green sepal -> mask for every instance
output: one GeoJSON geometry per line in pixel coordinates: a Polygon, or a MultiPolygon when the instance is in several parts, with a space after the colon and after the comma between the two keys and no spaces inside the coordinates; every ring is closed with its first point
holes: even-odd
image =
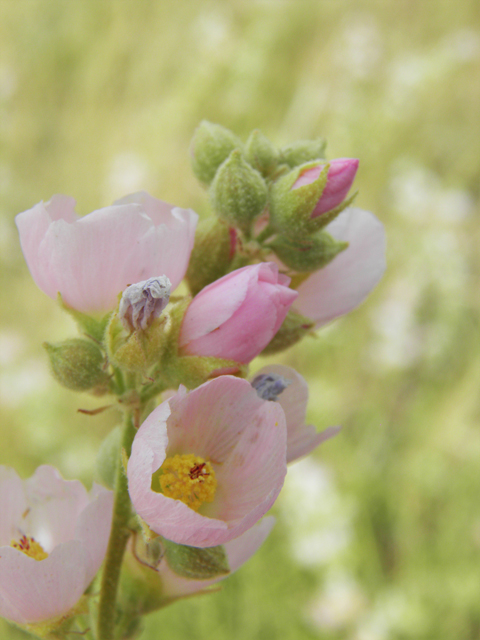
{"type": "Polygon", "coordinates": [[[110,318],[111,314],[110,312],[102,317],[93,317],[78,311],[68,306],[64,301],[60,293],[58,293],[57,299],[62,309],[68,313],[75,321],[80,331],[89,337],[100,343],[103,341],[106,328],[110,318]]]}
{"type": "Polygon", "coordinates": [[[325,266],[333,260],[338,254],[349,246],[349,242],[344,242],[338,241],[325,231],[321,230],[316,233],[300,241],[279,235],[272,241],[268,245],[285,265],[291,269],[298,272],[313,272],[325,266]]]}
{"type": "Polygon", "coordinates": [[[258,171],[265,177],[271,176],[276,169],[279,158],[279,152],[277,149],[260,130],[254,130],[250,135],[245,146],[245,156],[247,161],[258,171]]]}
{"type": "Polygon", "coordinates": [[[165,370],[170,379],[175,382],[175,386],[182,384],[189,389],[194,389],[221,372],[245,377],[248,367],[244,364],[235,361],[213,357],[186,355],[181,355],[176,358],[169,360],[166,365],[165,370]]]}
{"type": "Polygon", "coordinates": [[[229,270],[233,258],[235,254],[236,231],[214,216],[200,221],[197,227],[194,246],[191,254],[186,276],[187,281],[191,294],[195,295],[206,286],[225,275],[229,270]]]}
{"type": "Polygon", "coordinates": [[[80,338],[73,338],[60,343],[43,343],[49,357],[51,371],[53,376],[62,386],[75,391],[93,391],[98,395],[107,392],[109,384],[109,377],[105,370],[105,359],[104,355],[96,343],[91,340],[80,338]]]}
{"type": "Polygon", "coordinates": [[[154,320],[146,330],[127,331],[116,312],[111,318],[106,333],[106,345],[110,361],[122,369],[134,372],[144,372],[160,360],[166,343],[167,337],[166,329],[169,316],[165,313],[154,320]]]}
{"type": "Polygon", "coordinates": [[[61,616],[40,622],[21,625],[15,625],[31,634],[44,640],[66,640],[71,637],[71,629],[75,616],[87,614],[89,610],[87,596],[82,596],[73,608],[68,612],[61,616]]]}
{"type": "Polygon", "coordinates": [[[283,351],[300,341],[306,335],[311,333],[315,326],[315,322],[311,319],[298,313],[290,308],[286,317],[279,330],[271,341],[260,355],[271,355],[283,351]]]}
{"type": "Polygon", "coordinates": [[[325,152],[327,141],[323,138],[318,138],[315,140],[300,140],[292,143],[281,148],[281,160],[292,168],[313,160],[324,159],[325,157],[325,152]]]}
{"type": "Polygon", "coordinates": [[[239,138],[228,129],[220,125],[203,120],[197,128],[192,139],[191,146],[191,158],[192,168],[195,175],[200,181],[208,185],[213,179],[218,168],[226,159],[234,149],[242,149],[243,145],[239,138]]]}
{"type": "Polygon", "coordinates": [[[321,226],[325,226],[324,215],[311,219],[311,215],[326,186],[328,173],[330,166],[327,162],[320,173],[318,178],[309,184],[292,189],[294,184],[301,174],[310,168],[318,166],[318,162],[303,164],[282,177],[272,186],[270,202],[270,223],[279,233],[292,238],[304,238],[320,229],[319,219],[322,219],[321,226]]]}
{"type": "Polygon", "coordinates": [[[98,481],[109,489],[114,489],[116,470],[121,448],[122,430],[120,426],[117,426],[108,434],[101,444],[98,451],[95,464],[95,474],[98,481]]]}
{"type": "Polygon", "coordinates": [[[227,555],[223,545],[207,548],[199,548],[178,544],[163,538],[163,543],[166,561],[171,569],[178,575],[186,578],[198,580],[206,580],[222,576],[226,576],[230,571],[227,555]]]}
{"type": "Polygon", "coordinates": [[[218,216],[229,224],[236,226],[248,235],[253,221],[261,214],[267,203],[268,190],[265,181],[260,173],[244,160],[242,153],[238,150],[234,150],[219,168],[210,187],[210,199],[213,209],[218,216]]]}

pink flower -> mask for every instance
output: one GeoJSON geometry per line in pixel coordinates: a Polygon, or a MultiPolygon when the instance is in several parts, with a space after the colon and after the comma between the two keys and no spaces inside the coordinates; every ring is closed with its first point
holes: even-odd
{"type": "Polygon", "coordinates": [[[288,287],[290,278],[278,273],[278,267],[273,263],[261,263],[241,268],[223,277],[209,285],[197,294],[189,306],[184,317],[179,342],[182,354],[187,355],[210,356],[248,363],[264,349],[277,332],[298,293],[288,287]]]}
{"type": "MultiPolygon", "coordinates": [[[[327,182],[321,196],[312,212],[310,217],[314,218],[337,207],[346,197],[353,183],[358,167],[359,162],[357,159],[345,158],[331,160],[327,178],[327,182]]],[[[318,179],[321,172],[325,168],[325,163],[321,163],[302,171],[293,185],[292,190],[311,183],[318,179]]]]}
{"type": "Polygon", "coordinates": [[[0,465],[0,615],[19,624],[34,623],[67,614],[80,598],[100,567],[106,552],[111,524],[113,493],[96,486],[90,496],[80,482],[63,480],[57,470],[49,466],[40,466],[33,476],[23,482],[13,469],[0,465]]]}
{"type": "Polygon", "coordinates": [[[304,315],[315,320],[317,328],[340,316],[349,312],[361,303],[379,282],[386,268],[386,239],[383,225],[372,213],[356,208],[346,208],[325,230],[338,240],[350,242],[348,248],[340,253],[325,267],[311,274],[298,288],[299,295],[295,303],[295,308],[304,315]]]}
{"type": "Polygon", "coordinates": [[[258,371],[252,378],[252,384],[261,398],[278,402],[285,414],[287,433],[287,451],[286,458],[288,464],[308,454],[320,444],[338,433],[341,427],[330,427],[319,433],[314,426],[305,424],[307,403],[308,403],[308,386],[304,378],[291,367],[280,365],[268,365],[258,371]],[[267,384],[259,385],[262,379],[267,380],[267,384]],[[276,390],[274,381],[280,379],[276,390]]]}
{"type": "Polygon", "coordinates": [[[110,311],[116,308],[118,295],[129,285],[156,276],[166,275],[172,283],[172,290],[177,286],[185,274],[193,245],[197,216],[193,211],[176,208],[152,197],[143,191],[119,200],[113,205],[79,218],[74,211],[75,199],[57,194],[46,205],[42,202],[16,217],[22,249],[28,266],[36,283],[46,294],[55,299],[59,291],[68,306],[85,313],[110,311]]]}
{"type": "Polygon", "coordinates": [[[248,381],[230,376],[222,376],[204,384],[187,394],[184,388],[155,409],[141,426],[135,437],[127,471],[130,495],[135,509],[153,531],[177,543],[198,547],[208,547],[226,543],[238,537],[255,524],[271,507],[282,487],[286,471],[286,429],[283,411],[278,403],[262,401],[248,381]]]}
{"type": "Polygon", "coordinates": [[[157,568],[161,582],[162,593],[167,597],[175,597],[188,595],[202,590],[213,584],[217,583],[230,575],[240,568],[259,548],[270,532],[275,522],[275,518],[271,516],[267,516],[244,533],[237,538],[225,544],[225,549],[227,556],[230,573],[224,576],[220,576],[213,579],[205,580],[188,579],[175,574],[170,568],[164,559],[157,568]]]}

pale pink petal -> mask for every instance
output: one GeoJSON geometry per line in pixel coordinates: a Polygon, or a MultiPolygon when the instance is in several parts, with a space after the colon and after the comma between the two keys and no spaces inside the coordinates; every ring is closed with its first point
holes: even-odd
{"type": "Polygon", "coordinates": [[[25,481],[25,487],[29,509],[19,521],[19,526],[25,534],[33,536],[48,553],[57,545],[75,538],[75,526],[78,516],[89,504],[88,494],[81,482],[74,480],[70,481],[64,480],[54,467],[44,465],[37,468],[33,476],[25,481]]]}
{"type": "Polygon", "coordinates": [[[386,266],[385,252],[386,246],[384,227],[372,213],[355,208],[347,208],[325,229],[336,239],[349,242],[349,247],[336,256],[334,260],[325,267],[313,273],[298,288],[299,294],[294,307],[301,313],[315,320],[317,327],[322,326],[337,317],[346,314],[360,304],[378,283],[382,276],[386,266]]]}
{"type": "Polygon", "coordinates": [[[38,561],[11,547],[0,547],[0,615],[21,624],[36,622],[65,614],[76,604],[88,584],[85,575],[85,554],[82,542],[71,541],[57,546],[45,560],[38,561]]]}
{"type": "Polygon", "coordinates": [[[252,557],[262,544],[269,534],[275,523],[275,518],[271,516],[267,516],[260,521],[237,538],[225,544],[225,549],[227,554],[230,571],[228,575],[209,580],[194,580],[181,577],[174,573],[170,568],[165,560],[162,561],[158,569],[162,583],[162,590],[165,596],[180,596],[194,593],[220,581],[232,574],[237,570],[248,560],[252,557]]]}
{"type": "Polygon", "coordinates": [[[91,581],[97,572],[101,564],[106,553],[111,527],[114,493],[97,485],[92,491],[93,496],[92,501],[79,515],[75,529],[75,539],[83,542],[86,556],[85,575],[87,584],[91,581]]]}
{"type": "Polygon", "coordinates": [[[4,466],[0,466],[0,546],[10,544],[12,539],[16,539],[19,535],[18,524],[27,507],[27,505],[23,483],[17,473],[12,469],[4,466]]]}
{"type": "Polygon", "coordinates": [[[128,467],[129,491],[135,508],[153,530],[176,542],[200,547],[215,546],[237,537],[256,522],[272,505],[282,486],[286,470],[285,462],[286,436],[283,412],[279,406],[260,400],[248,382],[231,376],[223,376],[205,384],[186,395],[172,398],[155,410],[141,427],[134,441],[128,467]],[[178,453],[194,453],[211,460],[217,475],[218,487],[214,503],[202,506],[203,515],[194,511],[180,501],[168,498],[150,490],[151,476],[161,464],[165,455],[164,423],[155,424],[157,410],[162,412],[168,402],[173,412],[167,421],[168,439],[167,455],[172,456],[178,453]],[[154,439],[156,428],[160,437],[154,439]]]}

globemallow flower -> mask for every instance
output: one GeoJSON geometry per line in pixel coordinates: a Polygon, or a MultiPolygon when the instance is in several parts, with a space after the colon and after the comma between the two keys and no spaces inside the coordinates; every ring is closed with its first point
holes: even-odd
{"type": "Polygon", "coordinates": [[[205,383],[189,393],[183,388],[153,411],[138,430],[134,440],[127,470],[130,497],[137,512],[153,531],[177,543],[198,547],[208,547],[224,544],[238,537],[255,524],[271,507],[282,487],[286,471],[286,430],[284,413],[279,403],[263,401],[247,381],[231,376],[222,376],[205,383]]]}
{"type": "MultiPolygon", "coordinates": [[[[309,217],[315,218],[335,208],[342,203],[351,187],[355,178],[359,163],[358,159],[344,158],[330,160],[326,184],[321,196],[309,217]]],[[[319,178],[320,175],[326,164],[325,162],[310,167],[301,172],[299,176],[293,185],[291,190],[310,184],[319,178]]]]}
{"type": "Polygon", "coordinates": [[[314,320],[317,328],[351,311],[361,303],[379,282],[386,268],[386,239],[383,225],[372,213],[356,208],[348,208],[324,229],[336,239],[350,243],[348,248],[340,253],[325,267],[311,274],[298,288],[299,295],[295,302],[295,309],[302,314],[314,320]]]}
{"type": "Polygon", "coordinates": [[[308,454],[320,444],[338,433],[341,427],[330,427],[321,432],[317,432],[314,426],[305,424],[307,406],[309,393],[306,381],[300,374],[290,367],[282,365],[268,365],[257,372],[252,379],[251,384],[256,390],[258,395],[263,399],[276,402],[282,407],[285,415],[287,431],[287,463],[292,462],[308,454]]]}
{"type": "Polygon", "coordinates": [[[163,558],[157,569],[161,582],[162,594],[166,597],[178,597],[188,595],[202,590],[226,578],[237,570],[254,555],[267,537],[275,523],[275,517],[267,516],[237,538],[226,543],[225,548],[230,572],[226,575],[222,575],[215,578],[206,580],[190,579],[176,575],[163,558]]]}
{"type": "Polygon", "coordinates": [[[49,466],[40,466],[31,478],[22,481],[13,469],[0,465],[0,616],[22,625],[36,623],[66,615],[80,598],[100,567],[106,552],[112,517],[113,493],[95,485],[90,496],[79,481],[67,481],[61,478],[57,470],[49,466]]]}
{"type": "Polygon", "coordinates": [[[117,297],[127,286],[160,275],[168,276],[173,290],[184,277],[193,245],[197,216],[193,211],[178,208],[156,199],[142,191],[117,201],[112,205],[79,218],[74,210],[75,200],[71,197],[56,195],[47,203],[41,202],[31,209],[16,216],[22,249],[27,263],[36,284],[54,300],[60,292],[66,305],[78,311],[86,313],[105,313],[117,307],[117,297]]]}
{"type": "Polygon", "coordinates": [[[287,287],[291,279],[279,273],[277,264],[264,262],[238,269],[207,286],[196,295],[185,313],[179,339],[181,355],[211,356],[243,363],[248,363],[266,347],[280,327],[290,307],[298,295],[296,291],[287,287]]]}

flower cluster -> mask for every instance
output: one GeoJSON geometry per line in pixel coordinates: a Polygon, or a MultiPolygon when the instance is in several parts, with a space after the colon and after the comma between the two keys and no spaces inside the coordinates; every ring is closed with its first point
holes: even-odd
{"type": "Polygon", "coordinates": [[[131,634],[138,617],[177,598],[204,589],[234,571],[256,551],[274,524],[267,514],[282,488],[288,465],[339,431],[335,426],[320,433],[305,421],[309,388],[300,374],[285,365],[266,366],[251,377],[247,367],[257,355],[285,350],[312,331],[359,305],[380,279],[385,266],[385,242],[382,224],[370,213],[351,206],[349,194],[359,163],[354,159],[325,160],[323,141],[300,141],[278,150],[257,130],[244,143],[223,127],[203,122],[191,143],[194,174],[207,186],[214,216],[199,223],[195,212],[174,207],[143,192],[127,196],[108,207],[78,218],[72,197],[58,196],[16,216],[24,256],[36,284],[75,318],[82,336],[46,346],[54,378],[69,389],[114,397],[110,405],[124,412],[124,427],[109,434],[98,455],[97,469],[105,488],[95,487],[90,497],[77,481],[64,481],[52,467],[40,467],[31,479],[23,482],[12,470],[0,467],[0,614],[45,638],[53,628],[59,638],[93,609],[82,605],[88,587],[103,561],[104,566],[94,606],[98,640],[111,637],[116,623],[131,634]],[[175,289],[185,277],[191,294],[179,296],[175,289]],[[123,602],[124,615],[120,622],[114,611],[123,602]]]}

